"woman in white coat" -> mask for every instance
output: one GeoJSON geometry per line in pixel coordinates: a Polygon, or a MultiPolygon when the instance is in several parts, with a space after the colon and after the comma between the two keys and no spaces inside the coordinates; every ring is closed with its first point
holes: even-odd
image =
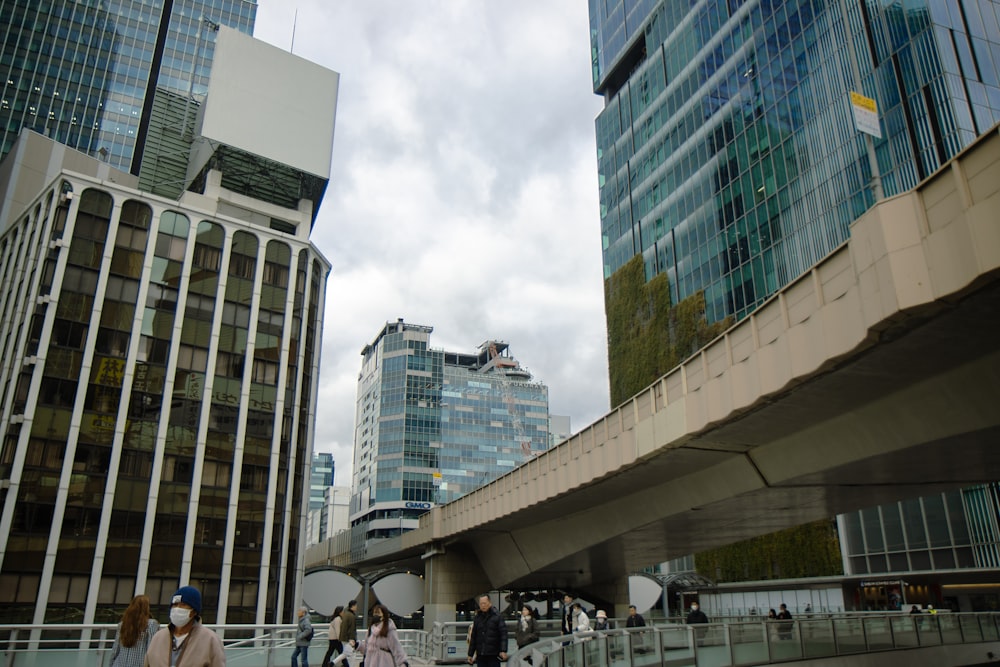
{"type": "Polygon", "coordinates": [[[581,604],[577,603],[573,607],[574,631],[577,632],[587,632],[591,631],[590,618],[583,609],[581,604]]]}

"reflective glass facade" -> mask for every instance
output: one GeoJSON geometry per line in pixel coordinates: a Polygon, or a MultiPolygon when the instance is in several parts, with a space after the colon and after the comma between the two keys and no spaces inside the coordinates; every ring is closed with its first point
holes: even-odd
{"type": "Polygon", "coordinates": [[[391,537],[416,526],[416,518],[435,504],[452,501],[515,468],[534,452],[548,449],[548,388],[536,381],[509,355],[506,344],[497,342],[484,343],[477,353],[468,354],[443,351],[430,346],[431,327],[398,322],[388,324],[362,352],[363,360],[358,386],[351,513],[353,558],[361,558],[369,541],[391,537]]]}
{"type": "MultiPolygon", "coordinates": [[[[882,2],[871,0],[711,0],[696,2],[641,0],[589,0],[594,90],[606,100],[596,125],[604,270],[606,279],[638,254],[643,257],[646,279],[666,273],[674,303],[703,290],[709,322],[742,317],[847,239],[850,223],[874,203],[873,169],[866,150],[867,137],[856,130],[848,91],[857,91],[877,101],[882,137],[871,140],[885,197],[909,190],[1000,120],[1000,2],[989,0],[882,2]]],[[[864,510],[838,518],[848,575],[953,568],[997,568],[999,506],[996,484],[864,510]]]]}
{"type": "Polygon", "coordinates": [[[1000,569],[1000,483],[986,485],[870,508],[838,517],[846,564],[846,574],[852,575],[971,568],[1000,569]]]}
{"type": "Polygon", "coordinates": [[[333,486],[334,481],[335,463],[332,454],[328,453],[314,453],[311,469],[309,501],[309,511],[318,510],[324,507],[327,489],[333,486]]]}
{"type": "MultiPolygon", "coordinates": [[[[209,193],[196,197],[193,204],[148,197],[126,186],[63,171],[0,238],[0,278],[8,288],[0,292],[0,501],[0,622],[114,622],[135,593],[148,594],[158,618],[165,619],[169,597],[180,583],[192,582],[202,591],[205,622],[254,623],[288,622],[298,604],[300,544],[308,498],[319,350],[328,264],[307,239],[220,215],[209,193]]],[[[307,227],[308,215],[289,209],[288,222],[307,227]]],[[[276,206],[265,205],[266,216],[277,216],[276,206]]]]}
{"type": "Polygon", "coordinates": [[[891,3],[850,0],[709,0],[697,3],[643,0],[590,0],[594,90],[605,97],[606,105],[596,122],[604,267],[607,278],[637,254],[643,257],[647,278],[666,272],[675,302],[704,289],[709,322],[744,315],[848,238],[848,225],[873,203],[872,172],[863,135],[855,130],[848,92],[855,89],[879,103],[882,137],[873,143],[886,196],[908,190],[1000,119],[1000,4],[991,0],[891,3]],[[845,40],[845,20],[852,46],[845,40]]]}
{"type": "Polygon", "coordinates": [[[137,142],[141,144],[155,85],[199,99],[205,94],[213,50],[214,33],[202,18],[252,34],[257,0],[112,0],[81,2],[74,0],[0,0],[0,88],[0,159],[8,153],[22,127],[27,127],[127,171],[131,169],[137,142]]]}

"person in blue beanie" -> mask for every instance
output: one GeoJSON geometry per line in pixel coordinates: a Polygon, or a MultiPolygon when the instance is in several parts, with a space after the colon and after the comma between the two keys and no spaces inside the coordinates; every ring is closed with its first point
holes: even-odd
{"type": "Polygon", "coordinates": [[[226,663],[222,642],[217,633],[203,627],[201,623],[202,598],[199,590],[191,586],[181,586],[171,598],[170,621],[168,626],[160,629],[153,637],[146,654],[145,667],[184,667],[193,666],[224,667],[226,663]]]}

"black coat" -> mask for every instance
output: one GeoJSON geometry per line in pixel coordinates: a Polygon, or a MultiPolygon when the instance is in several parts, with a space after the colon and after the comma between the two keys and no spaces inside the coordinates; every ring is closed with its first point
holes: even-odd
{"type": "Polygon", "coordinates": [[[538,641],[539,639],[539,633],[537,627],[537,623],[535,617],[528,617],[526,622],[520,617],[517,622],[516,637],[516,642],[519,648],[538,641]]]}
{"type": "Polygon", "coordinates": [[[699,609],[697,610],[692,610],[688,615],[686,621],[687,624],[692,624],[709,623],[708,619],[705,613],[699,609]]]}
{"type": "Polygon", "coordinates": [[[491,607],[487,612],[477,611],[473,621],[473,627],[468,652],[469,657],[476,655],[480,658],[487,656],[498,656],[501,652],[506,653],[508,645],[508,634],[506,624],[495,607],[491,607]]]}
{"type": "Polygon", "coordinates": [[[644,619],[639,613],[634,616],[629,616],[626,622],[626,627],[645,627],[644,619]]]}

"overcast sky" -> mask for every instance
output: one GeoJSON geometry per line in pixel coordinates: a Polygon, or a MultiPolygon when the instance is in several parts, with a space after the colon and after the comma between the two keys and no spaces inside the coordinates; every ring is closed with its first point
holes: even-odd
{"type": "Polygon", "coordinates": [[[328,282],[315,450],[335,453],[337,485],[351,485],[354,417],[361,349],[391,320],[434,326],[431,345],[451,351],[472,352],[487,338],[508,341],[512,355],[550,389],[550,413],[570,416],[574,433],[606,413],[609,409],[594,123],[603,103],[591,90],[587,0],[449,0],[396,1],[258,0],[256,37],[341,73],[330,183],[311,238],[334,266],[328,282]]]}

